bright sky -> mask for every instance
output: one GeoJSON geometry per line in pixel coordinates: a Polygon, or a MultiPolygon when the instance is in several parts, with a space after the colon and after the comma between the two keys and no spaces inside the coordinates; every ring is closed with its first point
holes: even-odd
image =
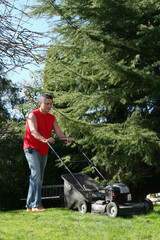
{"type": "MultiPolygon", "coordinates": [[[[42,65],[36,66],[32,64],[31,64],[26,67],[30,70],[28,70],[17,68],[16,67],[16,72],[12,71],[8,73],[7,77],[15,83],[24,81],[25,80],[30,83],[32,72],[39,70],[43,67],[42,65]]],[[[24,26],[30,30],[38,32],[46,32],[48,29],[48,24],[46,19],[45,18],[37,19],[36,18],[34,19],[30,18],[29,20],[27,17],[27,22],[24,26]]],[[[31,5],[36,4],[36,0],[15,0],[15,6],[16,4],[17,8],[22,9],[24,4],[27,2],[28,5],[31,5]]],[[[42,44],[47,43],[48,39],[44,37],[45,38],[41,39],[39,43],[42,44]]]]}

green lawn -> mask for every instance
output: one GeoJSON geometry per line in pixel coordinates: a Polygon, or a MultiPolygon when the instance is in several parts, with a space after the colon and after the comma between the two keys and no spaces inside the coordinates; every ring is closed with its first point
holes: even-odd
{"type": "Polygon", "coordinates": [[[44,212],[26,212],[25,210],[7,211],[0,211],[0,240],[11,240],[9,239],[18,240],[16,239],[24,240],[35,239],[52,240],[127,240],[131,239],[136,240],[147,240],[152,239],[156,240],[160,239],[160,205],[154,205],[154,211],[147,214],[134,215],[122,217],[110,218],[106,215],[100,214],[91,214],[93,213],[82,214],[77,211],[74,211],[63,208],[51,208],[44,212]]]}

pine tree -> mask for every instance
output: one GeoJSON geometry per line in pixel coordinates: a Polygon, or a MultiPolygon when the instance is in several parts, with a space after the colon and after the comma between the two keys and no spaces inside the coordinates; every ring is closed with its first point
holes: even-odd
{"type": "Polygon", "coordinates": [[[132,181],[138,178],[150,174],[150,166],[159,168],[158,160],[155,156],[159,148],[160,126],[159,122],[160,112],[160,67],[159,63],[160,41],[160,2],[157,0],[142,0],[138,1],[124,0],[64,0],[58,1],[44,0],[40,0],[40,5],[34,6],[33,14],[42,15],[46,15],[50,19],[56,19],[57,23],[52,29],[53,35],[53,42],[48,51],[44,75],[44,88],[52,93],[54,97],[54,109],[59,122],[63,127],[67,135],[70,135],[81,144],[92,158],[92,159],[105,173],[108,178],[115,180],[132,181]]]}

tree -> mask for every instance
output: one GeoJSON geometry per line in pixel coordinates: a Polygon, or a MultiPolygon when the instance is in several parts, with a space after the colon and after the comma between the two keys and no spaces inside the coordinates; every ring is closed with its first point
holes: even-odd
{"type": "Polygon", "coordinates": [[[2,0],[0,3],[0,60],[0,65],[3,69],[3,71],[7,72],[13,70],[17,67],[25,68],[27,64],[37,64],[40,59],[39,53],[44,49],[44,45],[38,43],[38,39],[46,36],[43,33],[31,31],[25,26],[25,22],[26,24],[25,18],[29,17],[27,14],[27,5],[22,9],[17,8],[15,5],[15,1],[2,0]]]}
{"type": "Polygon", "coordinates": [[[22,103],[17,103],[12,112],[13,115],[16,116],[18,115],[18,121],[25,120],[27,116],[30,111],[35,109],[38,108],[39,104],[39,97],[43,90],[42,85],[43,85],[43,81],[41,77],[41,73],[37,73],[39,72],[32,74],[30,82],[28,81],[24,81],[21,83],[20,84],[20,88],[22,91],[22,96],[24,96],[20,98],[24,100],[20,102],[22,103]]]}
{"type": "Polygon", "coordinates": [[[0,170],[1,168],[0,175],[0,209],[6,207],[6,206],[11,207],[11,205],[18,206],[18,198],[20,193],[20,189],[22,185],[22,176],[24,172],[24,161],[23,163],[24,156],[22,146],[22,138],[21,133],[23,129],[21,125],[17,123],[17,119],[14,119],[11,115],[11,111],[13,107],[17,104],[21,104],[23,102],[23,98],[20,98],[19,95],[20,89],[14,84],[9,80],[5,78],[1,73],[0,76],[0,170]]]}
{"type": "Polygon", "coordinates": [[[54,34],[53,43],[48,51],[47,60],[44,73],[44,88],[52,93],[54,97],[54,108],[61,124],[63,122],[64,130],[68,134],[79,140],[89,154],[97,165],[101,166],[102,172],[104,169],[106,177],[113,180],[133,181],[153,173],[154,166],[159,173],[160,171],[158,160],[156,156],[159,149],[160,126],[159,121],[160,113],[159,109],[160,103],[160,95],[159,91],[160,83],[159,46],[160,32],[159,26],[160,22],[160,4],[158,0],[140,1],[121,0],[117,1],[111,0],[106,1],[88,0],[66,0],[56,1],[40,0],[40,5],[33,6],[34,10],[33,13],[40,16],[45,15],[51,18],[58,17],[58,22],[56,26],[53,30],[54,34]]]}
{"type": "Polygon", "coordinates": [[[0,73],[0,140],[6,136],[8,129],[9,127],[10,129],[10,124],[7,123],[13,118],[11,115],[12,110],[16,104],[22,104],[23,102],[23,97],[19,97],[19,92],[20,94],[21,89],[16,86],[16,84],[13,84],[11,80],[6,79],[6,77],[2,76],[4,75],[0,73]]]}

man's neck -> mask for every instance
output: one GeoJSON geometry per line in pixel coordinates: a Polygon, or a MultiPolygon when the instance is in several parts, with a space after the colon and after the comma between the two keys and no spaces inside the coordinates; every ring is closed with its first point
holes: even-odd
{"type": "Polygon", "coordinates": [[[44,115],[47,115],[48,112],[44,111],[41,107],[39,108],[40,112],[44,115]]]}

